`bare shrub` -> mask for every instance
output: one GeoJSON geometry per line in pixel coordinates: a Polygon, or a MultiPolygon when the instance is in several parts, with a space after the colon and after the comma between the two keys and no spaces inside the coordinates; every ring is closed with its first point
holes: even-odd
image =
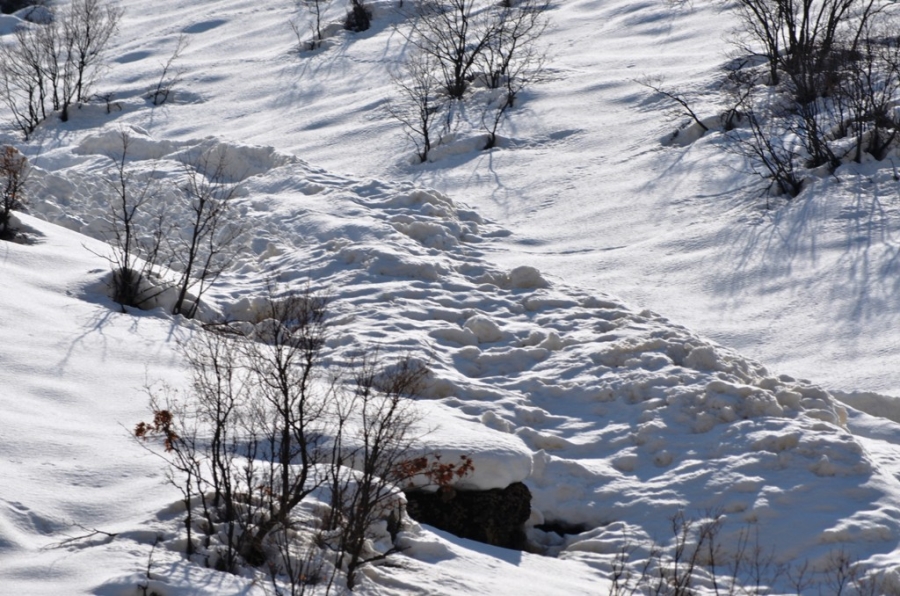
{"type": "Polygon", "coordinates": [[[422,53],[431,57],[430,64],[439,71],[444,92],[452,99],[462,99],[467,89],[477,62],[494,37],[500,25],[489,8],[476,0],[424,0],[416,4],[418,10],[412,19],[411,30],[405,34],[410,43],[422,53]]]}
{"type": "Polygon", "coordinates": [[[25,192],[25,187],[28,174],[28,165],[27,158],[14,147],[7,145],[0,148],[0,240],[13,240],[19,231],[13,227],[12,211],[23,209],[27,202],[25,192]]]}
{"type": "Polygon", "coordinates": [[[490,89],[503,89],[503,94],[487,106],[482,118],[482,125],[488,133],[488,141],[483,149],[492,149],[496,144],[498,131],[508,112],[514,105],[521,91],[540,80],[543,72],[544,55],[536,43],[547,27],[548,22],[544,14],[550,0],[520,0],[519,2],[502,4],[496,14],[497,26],[489,44],[483,50],[481,58],[485,79],[490,89]]]}
{"type": "Polygon", "coordinates": [[[233,217],[232,206],[240,182],[229,177],[229,157],[224,146],[190,155],[184,162],[185,183],[179,188],[190,218],[181,234],[174,234],[167,238],[172,258],[180,273],[176,286],[177,296],[172,312],[191,318],[195,316],[203,295],[209,288],[233,262],[236,241],[243,232],[243,228],[233,217]],[[188,300],[189,292],[193,293],[193,298],[188,300]]]}
{"type": "Polygon", "coordinates": [[[163,452],[159,455],[168,462],[167,480],[180,491],[186,512],[185,526],[186,530],[185,554],[189,558],[196,552],[196,545],[193,538],[194,526],[194,517],[193,496],[198,495],[204,496],[206,487],[203,478],[203,455],[198,444],[196,418],[177,401],[170,387],[162,386],[157,388],[148,387],[147,391],[150,395],[150,403],[149,407],[152,418],[150,422],[138,422],[133,431],[134,437],[141,442],[155,439],[162,440],[163,452]]]}
{"type": "Polygon", "coordinates": [[[442,88],[442,83],[436,73],[436,60],[433,55],[413,49],[411,53],[401,67],[400,72],[392,75],[392,79],[400,99],[389,106],[389,113],[402,124],[406,135],[414,143],[419,161],[423,163],[427,161],[429,154],[446,125],[442,116],[448,102],[442,88]]]}
{"type": "MultiPolygon", "coordinates": [[[[377,355],[367,357],[356,367],[354,391],[351,408],[358,414],[357,447],[349,456],[357,473],[347,476],[352,485],[352,491],[345,486],[338,491],[341,501],[333,500],[340,514],[340,535],[337,567],[342,568],[346,563],[347,585],[351,590],[356,582],[356,572],[363,565],[384,558],[393,552],[366,554],[365,549],[370,527],[378,520],[386,520],[398,528],[403,514],[399,504],[399,485],[407,478],[401,463],[406,459],[416,440],[413,428],[419,419],[407,397],[418,393],[428,372],[425,367],[408,357],[393,365],[387,366],[380,364],[377,355]]],[[[332,467],[332,477],[340,473],[332,467]]]]}
{"type": "Polygon", "coordinates": [[[489,136],[484,150],[496,146],[497,133],[521,91],[542,78],[544,55],[536,43],[549,24],[544,13],[549,0],[522,0],[495,5],[479,0],[423,0],[409,16],[410,30],[399,30],[411,46],[401,72],[393,77],[402,102],[410,104],[412,109],[392,109],[392,114],[403,123],[408,135],[415,143],[420,161],[426,161],[433,142],[434,130],[440,121],[440,113],[446,111],[443,127],[445,131],[451,126],[454,114],[464,109],[462,102],[475,81],[491,89],[503,89],[502,96],[492,92],[481,113],[481,124],[489,136]]]}
{"type": "Polygon", "coordinates": [[[761,49],[769,64],[770,84],[776,85],[781,81],[780,71],[784,71],[797,81],[806,81],[798,88],[804,93],[796,98],[803,103],[822,93],[829,85],[828,77],[835,52],[841,50],[841,41],[845,42],[845,50],[854,51],[870,20],[884,9],[885,4],[879,0],[738,0],[738,15],[740,22],[737,43],[750,53],[761,49]]]}
{"type": "Polygon", "coordinates": [[[160,76],[155,86],[147,95],[147,97],[155,107],[162,105],[168,101],[170,95],[181,80],[184,71],[176,67],[175,65],[188,45],[188,38],[183,34],[178,37],[172,53],[162,66],[160,76]]]}
{"type": "Polygon", "coordinates": [[[57,25],[48,23],[47,29],[22,26],[16,29],[13,43],[0,44],[0,98],[9,110],[13,124],[27,140],[37,127],[47,116],[48,110],[59,108],[58,89],[53,79],[58,71],[57,58],[55,51],[48,52],[47,41],[53,42],[53,47],[58,44],[57,25]],[[56,99],[48,106],[52,98],[56,99]]]}
{"type": "Polygon", "coordinates": [[[301,41],[302,37],[299,24],[295,21],[291,21],[291,26],[297,36],[300,49],[315,49],[319,48],[324,40],[323,26],[324,24],[324,14],[332,0],[295,0],[297,8],[301,10],[305,10],[309,14],[311,19],[310,26],[313,37],[312,41],[308,44],[301,41]]]}
{"type": "Polygon", "coordinates": [[[537,43],[549,24],[545,12],[549,4],[549,0],[519,0],[501,3],[499,7],[493,9],[491,19],[497,23],[492,28],[492,34],[478,57],[481,69],[490,88],[504,88],[507,92],[508,103],[512,105],[521,89],[539,79],[543,66],[544,56],[537,43]]]}
{"type": "Polygon", "coordinates": [[[709,128],[694,111],[689,100],[684,93],[679,90],[665,86],[664,81],[661,77],[646,77],[635,82],[649,89],[674,104],[678,106],[679,110],[691,118],[691,120],[701,128],[704,132],[708,132],[709,128]]]}
{"type": "Polygon", "coordinates": [[[791,198],[796,197],[802,189],[802,177],[798,171],[797,166],[799,155],[795,148],[785,141],[787,129],[779,127],[779,121],[765,123],[753,108],[747,106],[742,110],[748,129],[737,129],[728,133],[731,141],[730,149],[745,159],[751,172],[766,181],[766,193],[775,195],[784,194],[791,198]]]}
{"type": "Polygon", "coordinates": [[[884,159],[897,137],[900,124],[894,112],[894,107],[900,97],[900,43],[888,36],[878,39],[869,36],[860,43],[859,60],[848,61],[842,83],[835,97],[835,101],[841,132],[851,135],[855,138],[854,160],[860,163],[865,152],[880,160],[884,159]]]}
{"type": "Polygon", "coordinates": [[[735,595],[756,596],[785,593],[784,585],[788,586],[797,594],[817,594],[867,596],[897,594],[898,590],[876,573],[869,572],[855,559],[842,549],[831,552],[820,565],[815,567],[804,561],[788,564],[779,562],[774,547],[761,544],[759,526],[747,524],[740,530],[728,549],[720,540],[727,518],[718,512],[708,512],[696,518],[689,517],[680,511],[671,517],[671,539],[666,543],[641,544],[631,542],[629,535],[623,535],[623,544],[612,556],[609,562],[610,596],[632,596],[636,594],[653,594],[659,596],[687,596],[695,594],[735,595]]]}
{"type": "Polygon", "coordinates": [[[119,134],[120,151],[108,157],[114,162],[105,179],[113,192],[108,205],[108,228],[105,233],[105,238],[113,247],[112,255],[107,257],[112,267],[111,298],[123,306],[142,307],[165,290],[165,285],[155,285],[151,282],[158,279],[159,268],[165,264],[164,241],[169,232],[166,216],[159,199],[160,188],[153,175],[139,177],[129,166],[129,149],[132,142],[130,136],[124,131],[119,134]],[[152,222],[150,232],[143,231],[138,224],[147,219],[152,222]]]}
{"type": "Polygon", "coordinates": [[[72,75],[73,96],[76,102],[85,102],[89,100],[92,86],[96,81],[103,67],[102,61],[103,55],[110,40],[116,32],[124,10],[113,4],[95,0],[73,0],[68,11],[62,18],[64,44],[67,50],[67,60],[73,63],[74,67],[72,75]]]}
{"type": "Polygon", "coordinates": [[[388,521],[398,528],[403,516],[396,484],[413,441],[412,425],[418,420],[407,397],[418,388],[427,370],[408,357],[394,364],[382,364],[376,355],[364,354],[359,365],[354,367],[352,389],[346,392],[338,376],[329,373],[323,363],[326,329],[326,299],[307,291],[277,295],[272,288],[250,334],[242,334],[237,327],[222,325],[201,332],[183,348],[193,383],[181,399],[166,388],[150,389],[152,421],[136,425],[133,435],[151,450],[150,439],[161,442],[159,454],[170,463],[170,481],[179,488],[187,508],[188,555],[220,570],[237,573],[246,565],[266,568],[277,593],[302,594],[318,582],[333,584],[337,570],[343,570],[352,589],[359,567],[391,554],[371,552],[368,545],[374,523],[388,521]],[[314,518],[298,512],[302,503],[330,510],[327,516],[314,518]]]}
{"type": "Polygon", "coordinates": [[[0,98],[10,111],[13,125],[20,130],[27,139],[51,111],[59,111],[61,121],[68,121],[70,105],[90,100],[92,86],[98,79],[103,69],[103,55],[110,40],[117,30],[123,10],[100,0],[73,0],[64,12],[59,13],[51,6],[45,9],[51,11],[51,17],[40,24],[23,24],[16,29],[12,43],[0,45],[0,98]]]}

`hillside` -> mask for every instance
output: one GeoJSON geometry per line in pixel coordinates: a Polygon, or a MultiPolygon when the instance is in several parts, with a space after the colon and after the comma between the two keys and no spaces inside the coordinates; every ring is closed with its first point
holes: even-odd
{"type": "MultiPolygon", "coordinates": [[[[483,152],[477,114],[465,114],[423,165],[389,109],[396,95],[391,79],[409,46],[400,31],[408,18],[390,2],[373,3],[373,28],[354,35],[335,26],[319,49],[299,51],[291,20],[304,37],[310,16],[290,2],[261,5],[235,0],[190,5],[167,0],[149,5],[128,0],[97,90],[105,99],[73,110],[67,123],[51,115],[25,144],[13,129],[4,134],[31,162],[28,214],[19,216],[29,241],[0,244],[0,388],[0,472],[0,585],[15,594],[135,594],[142,583],[160,594],[270,593],[263,570],[226,575],[183,559],[178,490],[166,483],[165,464],[130,433],[148,415],[146,386],[162,381],[184,390],[190,381],[181,346],[214,319],[250,320],[271,284],[328,295],[327,361],[341,366],[371,348],[388,357],[410,356],[431,371],[417,402],[425,450],[472,457],[474,470],[457,488],[497,489],[522,480],[533,494],[529,553],[485,546],[409,521],[386,564],[366,566],[357,592],[369,594],[604,594],[623,548],[635,573],[654,553],[654,544],[677,547],[672,518],[719,519],[722,558],[755,550],[756,563],[736,573],[745,584],[756,571],[776,594],[792,590],[791,576],[805,561],[826,593],[837,558],[858,564],[885,589],[899,589],[900,488],[894,444],[900,440],[894,397],[900,386],[893,362],[895,182],[888,165],[841,165],[836,179],[819,179],[796,200],[766,210],[757,185],[714,132],[684,147],[662,143],[682,122],[636,79],[658,75],[689,94],[705,114],[722,110],[717,92],[731,18],[722,6],[581,1],[549,6],[544,78],[522,92],[493,150],[483,152]],[[173,198],[196,155],[219,155],[235,186],[231,216],[241,226],[234,262],[207,293],[197,321],[155,310],[122,309],[109,299],[108,223],[114,161],[122,154],[134,180],[156,180],[174,222],[189,216],[173,198]],[[173,66],[178,78],[162,106],[146,99],[181,38],[186,42],[173,66]]],[[[697,585],[714,592],[716,570],[707,561],[697,585]]],[[[329,3],[325,22],[341,22],[347,7],[329,3]]],[[[19,20],[5,16],[6,40],[19,20]]]]}

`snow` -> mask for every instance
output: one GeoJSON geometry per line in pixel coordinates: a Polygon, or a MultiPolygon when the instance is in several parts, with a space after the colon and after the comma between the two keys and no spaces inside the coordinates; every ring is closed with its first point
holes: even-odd
{"type": "MultiPolygon", "coordinates": [[[[264,594],[259,578],[218,573],[187,561],[178,552],[178,492],[166,484],[163,463],[132,440],[129,429],[146,415],[148,382],[187,385],[177,342],[199,332],[195,323],[156,310],[123,312],[107,298],[109,171],[128,133],[128,164],[137,180],[156,180],[173,219],[185,217],[172,198],[191,158],[207,151],[228,156],[228,178],[239,182],[234,217],[245,225],[234,266],[210,292],[201,318],[252,319],[270,280],[329,295],[329,359],[344,363],[368,345],[391,355],[411,354],[432,370],[418,402],[423,445],[448,461],[471,456],[474,468],[456,488],[497,489],[522,480],[534,494],[528,538],[547,556],[488,547],[413,523],[401,536],[407,550],[365,570],[360,594],[603,593],[614,553],[635,544],[637,561],[672,538],[671,516],[723,514],[722,545],[733,550],[749,527],[779,563],[823,566],[840,550],[896,582],[900,536],[899,425],[896,320],[896,181],[890,167],[850,164],[811,184],[799,199],[769,211],[716,132],[702,136],[666,115],[665,106],[635,80],[657,74],[694,95],[705,119],[722,112],[713,88],[725,56],[729,14],[719,6],[584,0],[551,6],[546,79],[523,93],[493,152],[478,151],[483,132],[469,119],[421,166],[388,111],[390,78],[405,48],[392,2],[375,2],[373,29],[355,36],[329,24],[326,45],[300,53],[289,20],[306,23],[290,1],[260,6],[241,0],[193,4],[124,0],[125,16],[98,91],[114,93],[109,113],[103,102],[74,110],[70,122],[47,121],[22,147],[33,163],[29,214],[20,215],[31,242],[0,244],[0,412],[0,586],[16,594],[134,594],[153,552],[151,587],[167,594],[264,594]],[[178,66],[183,75],[166,105],[152,106],[145,98],[182,34],[189,40],[178,66]],[[554,523],[584,531],[563,537],[550,530],[554,523]]],[[[346,7],[331,3],[325,20],[338,23],[346,7]]],[[[0,33],[9,33],[19,17],[0,19],[0,33]]]]}

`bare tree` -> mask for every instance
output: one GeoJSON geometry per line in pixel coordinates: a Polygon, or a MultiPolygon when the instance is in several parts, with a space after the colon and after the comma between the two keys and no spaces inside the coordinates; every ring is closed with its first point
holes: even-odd
{"type": "Polygon", "coordinates": [[[103,54],[110,40],[117,30],[122,13],[121,9],[97,0],[74,0],[63,13],[49,7],[52,17],[39,24],[29,23],[20,25],[15,31],[13,43],[0,46],[0,97],[10,110],[14,124],[27,138],[52,110],[60,111],[61,121],[69,120],[69,107],[74,103],[87,101],[90,96],[90,89],[102,70],[103,54]]]}
{"type": "Polygon", "coordinates": [[[354,404],[359,416],[357,440],[359,447],[352,456],[357,473],[352,476],[353,490],[342,490],[340,553],[337,566],[347,565],[347,585],[351,589],[355,586],[357,570],[367,563],[385,558],[391,552],[366,555],[364,548],[370,526],[376,521],[384,519],[398,525],[403,514],[398,505],[398,485],[403,482],[401,462],[407,459],[417,438],[412,429],[419,420],[408,398],[418,393],[428,372],[427,368],[408,357],[390,366],[381,365],[376,354],[365,358],[357,368],[355,382],[354,404]]]}
{"type": "Polygon", "coordinates": [[[152,174],[141,179],[128,165],[131,139],[127,132],[122,131],[119,136],[121,150],[117,153],[109,156],[113,163],[106,180],[113,193],[108,205],[108,228],[105,233],[105,239],[113,246],[113,254],[109,259],[112,266],[112,299],[122,305],[140,307],[157,296],[165,289],[165,285],[153,288],[147,284],[156,272],[157,266],[165,264],[163,249],[168,230],[166,214],[158,199],[160,188],[152,174]],[[148,221],[152,221],[149,233],[139,225],[148,221]]]}
{"type": "Polygon", "coordinates": [[[430,64],[439,70],[445,93],[452,99],[462,99],[467,89],[476,64],[485,49],[492,41],[500,24],[489,7],[477,0],[424,0],[417,4],[417,11],[412,20],[411,30],[404,34],[415,48],[434,59],[430,64]]]}
{"type": "MultiPolygon", "coordinates": [[[[311,18],[310,26],[313,36],[313,40],[308,46],[309,49],[315,49],[321,46],[323,39],[324,41],[323,26],[324,14],[332,0],[296,0],[297,9],[305,9],[309,14],[311,18]]],[[[304,45],[300,40],[301,38],[300,25],[292,20],[291,25],[298,39],[298,42],[302,50],[304,45]]]]}
{"type": "Polygon", "coordinates": [[[167,101],[175,86],[179,83],[184,72],[175,67],[175,63],[181,56],[188,45],[188,38],[183,34],[178,37],[174,50],[165,63],[163,63],[161,73],[156,85],[147,95],[148,98],[154,106],[159,106],[163,104],[167,101]]]}
{"type": "Polygon", "coordinates": [[[173,314],[182,314],[191,319],[196,313],[202,296],[230,265],[234,258],[234,244],[244,230],[234,219],[231,210],[239,183],[229,176],[229,160],[226,148],[221,147],[197,153],[185,161],[185,181],[180,190],[191,219],[183,234],[169,239],[172,256],[180,271],[180,276],[176,285],[178,294],[173,309],[173,314]],[[187,295],[192,291],[193,299],[189,300],[187,295]]]}
{"type": "Polygon", "coordinates": [[[68,58],[74,65],[73,82],[73,95],[76,102],[85,102],[91,97],[90,88],[95,83],[102,65],[103,54],[112,36],[116,33],[124,9],[113,4],[95,0],[73,0],[68,12],[62,20],[63,34],[68,49],[67,54],[68,58]]]}
{"type": "Polygon", "coordinates": [[[436,74],[437,59],[431,54],[413,48],[410,54],[402,65],[399,73],[392,75],[393,83],[400,96],[400,100],[389,106],[389,113],[403,125],[405,134],[414,142],[420,162],[425,163],[440,131],[445,125],[442,114],[448,103],[441,81],[436,74]]]}

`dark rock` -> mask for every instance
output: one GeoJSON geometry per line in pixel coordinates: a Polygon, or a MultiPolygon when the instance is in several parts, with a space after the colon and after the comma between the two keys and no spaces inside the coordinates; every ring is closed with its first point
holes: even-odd
{"type": "Polygon", "coordinates": [[[503,489],[494,489],[483,491],[465,491],[444,487],[435,492],[411,491],[406,493],[408,501],[407,510],[412,518],[422,523],[428,524],[462,537],[501,547],[523,550],[526,545],[524,526],[530,515],[531,494],[526,485],[516,482],[503,489]]]}

